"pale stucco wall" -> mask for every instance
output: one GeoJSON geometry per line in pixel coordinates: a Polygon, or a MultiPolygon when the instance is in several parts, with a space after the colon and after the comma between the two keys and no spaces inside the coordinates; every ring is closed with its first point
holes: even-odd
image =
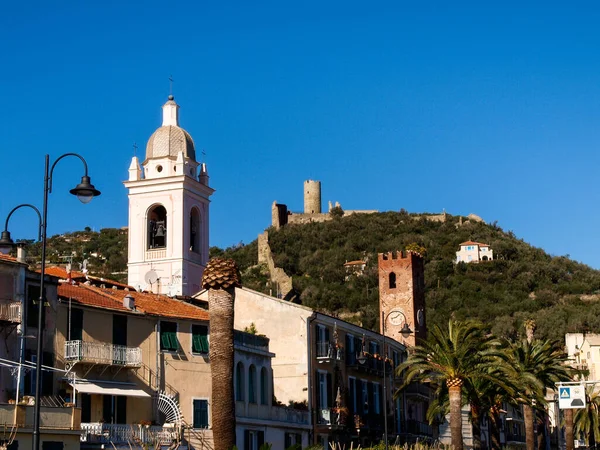
{"type": "Polygon", "coordinates": [[[274,392],[277,399],[286,405],[290,400],[297,401],[308,400],[308,376],[307,320],[312,314],[312,310],[289,302],[273,298],[257,292],[242,288],[236,288],[235,309],[235,329],[242,330],[254,323],[258,333],[266,335],[270,340],[270,351],[277,354],[272,363],[274,382],[274,392]]]}

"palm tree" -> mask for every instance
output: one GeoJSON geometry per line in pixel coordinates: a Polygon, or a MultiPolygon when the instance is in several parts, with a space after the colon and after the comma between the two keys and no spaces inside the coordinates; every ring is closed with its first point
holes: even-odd
{"type": "Polygon", "coordinates": [[[514,400],[523,405],[526,437],[526,450],[535,450],[534,433],[534,407],[546,406],[545,395],[546,388],[553,388],[556,383],[570,380],[573,372],[571,367],[567,365],[567,357],[560,343],[549,341],[523,339],[507,344],[507,359],[510,369],[508,376],[520,387],[519,392],[515,395],[514,400]]]}
{"type": "Polygon", "coordinates": [[[574,417],[574,429],[577,434],[583,433],[586,440],[586,446],[589,448],[596,447],[596,444],[600,438],[600,392],[596,391],[593,387],[588,387],[586,390],[586,407],[584,408],[578,409],[574,417]]]}
{"type": "Polygon", "coordinates": [[[448,330],[443,330],[438,326],[434,326],[429,339],[411,349],[408,359],[396,369],[398,375],[404,375],[404,382],[401,390],[412,382],[421,381],[430,383],[435,387],[439,387],[445,384],[448,390],[450,417],[451,441],[454,450],[463,450],[461,403],[465,383],[469,383],[469,377],[490,378],[490,369],[497,360],[495,353],[495,342],[485,335],[481,324],[471,321],[461,322],[450,319],[448,325],[448,330]]]}
{"type": "Polygon", "coordinates": [[[208,298],[210,318],[211,345],[209,351],[209,355],[211,366],[212,392],[212,427],[215,450],[229,450],[236,445],[235,424],[235,410],[233,386],[234,358],[234,311],[235,287],[241,285],[241,280],[238,268],[234,260],[228,259],[213,258],[208,263],[204,271],[202,282],[203,288],[208,289],[208,298]]]}

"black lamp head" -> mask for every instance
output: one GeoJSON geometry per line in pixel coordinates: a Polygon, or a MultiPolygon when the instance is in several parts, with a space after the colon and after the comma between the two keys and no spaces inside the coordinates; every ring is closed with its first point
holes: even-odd
{"type": "Polygon", "coordinates": [[[77,196],[79,200],[83,203],[89,203],[92,199],[94,197],[101,195],[101,192],[96,189],[90,182],[90,177],[86,175],[82,177],[81,183],[74,188],[70,190],[70,193],[77,196]]]}
{"type": "Polygon", "coordinates": [[[15,244],[13,240],[11,238],[10,233],[7,229],[1,233],[0,242],[0,253],[7,254],[11,251],[15,244]]]}
{"type": "Polygon", "coordinates": [[[405,338],[407,338],[413,333],[409,325],[405,322],[400,332],[401,335],[405,338]]]}

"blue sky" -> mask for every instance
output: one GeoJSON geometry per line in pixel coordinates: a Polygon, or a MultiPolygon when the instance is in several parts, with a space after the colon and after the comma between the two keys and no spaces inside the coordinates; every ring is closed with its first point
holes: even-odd
{"type": "MultiPolygon", "coordinates": [[[[181,125],[193,135],[198,153],[204,148],[214,193],[211,206],[211,245],[225,246],[252,241],[270,222],[270,206],[274,199],[299,212],[302,208],[302,184],[305,179],[321,180],[324,208],[328,200],[339,201],[345,209],[399,210],[477,214],[554,255],[566,255],[600,269],[597,229],[600,212],[597,207],[600,134],[600,35],[597,31],[600,7],[592,2],[569,6],[561,2],[506,2],[491,7],[482,2],[274,2],[37,1],[6,3],[0,16],[2,106],[0,110],[2,163],[0,219],[18,203],[34,203],[41,208],[44,154],[55,158],[66,152],[78,152],[88,160],[92,181],[104,194],[85,207],[67,193],[81,178],[80,162],[72,158],[58,164],[49,205],[48,233],[127,226],[127,195],[123,184],[136,141],[142,156],[149,136],[161,123],[161,106],[169,93],[168,76],[173,74],[175,98],[181,106],[181,125]]],[[[13,216],[9,228],[14,238],[35,238],[35,216],[24,209],[13,216]]]]}

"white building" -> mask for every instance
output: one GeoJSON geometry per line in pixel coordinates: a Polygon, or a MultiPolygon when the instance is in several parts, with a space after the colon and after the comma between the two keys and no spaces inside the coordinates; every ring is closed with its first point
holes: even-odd
{"type": "Polygon", "coordinates": [[[582,370],[588,370],[588,375],[584,377],[587,380],[597,380],[600,375],[600,334],[572,333],[566,333],[565,339],[569,360],[574,361],[574,366],[582,370]]]}
{"type": "Polygon", "coordinates": [[[467,241],[460,244],[460,250],[456,252],[456,262],[467,262],[465,263],[484,261],[493,260],[493,251],[488,244],[481,243],[472,241],[467,241]]]}
{"type": "Polygon", "coordinates": [[[190,295],[201,290],[199,286],[203,271],[208,260],[209,240],[209,198],[214,190],[208,186],[208,175],[205,164],[199,164],[196,160],[194,143],[191,137],[179,124],[179,106],[171,95],[163,107],[163,124],[151,135],[146,148],[146,156],[141,168],[137,157],[133,157],[129,170],[129,180],[123,183],[129,190],[128,284],[138,289],[172,296],[179,295],[190,295]]]}

